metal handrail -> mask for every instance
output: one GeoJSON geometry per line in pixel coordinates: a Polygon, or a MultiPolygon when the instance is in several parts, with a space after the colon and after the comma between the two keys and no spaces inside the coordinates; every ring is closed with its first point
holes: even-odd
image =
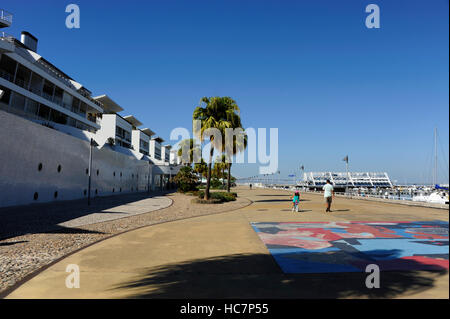
{"type": "Polygon", "coordinates": [[[8,22],[11,24],[12,24],[13,17],[12,13],[9,12],[5,10],[1,9],[0,10],[0,19],[8,22]]]}
{"type": "Polygon", "coordinates": [[[3,31],[0,31],[0,39],[10,42],[14,42],[14,36],[11,35],[3,31]]]}

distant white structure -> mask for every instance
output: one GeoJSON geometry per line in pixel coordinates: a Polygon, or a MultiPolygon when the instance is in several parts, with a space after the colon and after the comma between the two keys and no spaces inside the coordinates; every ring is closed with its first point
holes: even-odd
{"type": "Polygon", "coordinates": [[[305,185],[311,188],[318,187],[322,187],[328,179],[335,188],[345,188],[347,185],[352,188],[359,187],[367,187],[371,188],[375,187],[384,188],[393,187],[391,180],[386,172],[348,172],[348,176],[346,172],[305,172],[303,178],[305,185]]]}

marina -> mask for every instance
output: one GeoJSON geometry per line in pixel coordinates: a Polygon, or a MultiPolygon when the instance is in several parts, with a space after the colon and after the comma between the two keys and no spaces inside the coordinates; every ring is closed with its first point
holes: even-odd
{"type": "Polygon", "coordinates": [[[352,197],[385,199],[399,201],[409,201],[431,203],[449,205],[449,184],[439,185],[395,185],[391,180],[386,172],[375,173],[373,172],[351,172],[347,174],[342,172],[308,172],[303,174],[303,179],[299,180],[286,178],[282,178],[277,174],[271,174],[239,179],[236,182],[241,185],[251,185],[260,188],[283,189],[292,191],[297,190],[305,192],[321,192],[328,178],[334,188],[336,194],[352,197]]]}

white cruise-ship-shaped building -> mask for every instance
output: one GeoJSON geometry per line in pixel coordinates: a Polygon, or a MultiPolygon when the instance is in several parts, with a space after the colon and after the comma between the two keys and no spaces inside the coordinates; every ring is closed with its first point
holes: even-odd
{"type": "Polygon", "coordinates": [[[368,188],[390,188],[394,186],[386,172],[347,172],[336,172],[305,172],[303,177],[304,185],[310,188],[322,188],[328,179],[336,189],[345,189],[346,187],[353,188],[363,187],[368,188]]]}
{"type": "Polygon", "coordinates": [[[155,136],[155,132],[148,128],[142,128],[143,124],[133,115],[119,115],[124,109],[109,96],[105,94],[93,97],[91,91],[62,71],[38,53],[38,39],[28,32],[22,32],[19,40],[3,31],[13,23],[13,15],[0,8],[0,119],[3,123],[0,127],[0,149],[8,150],[0,154],[0,173],[2,177],[0,184],[0,207],[5,206],[64,199],[72,199],[81,198],[87,195],[86,180],[91,140],[95,141],[95,149],[93,153],[93,185],[92,195],[97,196],[126,192],[147,191],[164,188],[168,185],[169,177],[178,171],[177,158],[170,155],[170,145],[161,146],[163,139],[155,136]]]}

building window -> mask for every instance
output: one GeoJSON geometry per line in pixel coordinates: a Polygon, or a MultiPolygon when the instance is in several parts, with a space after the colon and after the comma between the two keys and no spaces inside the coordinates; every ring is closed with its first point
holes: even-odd
{"type": "Polygon", "coordinates": [[[38,112],[39,117],[40,117],[45,120],[48,120],[50,116],[51,109],[48,107],[42,104],[40,104],[39,109],[39,114],[38,112]]]}
{"type": "Polygon", "coordinates": [[[67,124],[68,119],[67,115],[64,114],[58,111],[54,110],[52,110],[51,113],[50,120],[56,123],[65,125],[66,124],[67,124]]]}
{"type": "Polygon", "coordinates": [[[155,149],[155,158],[159,160],[161,160],[161,150],[156,148],[155,149]]]}
{"type": "Polygon", "coordinates": [[[60,88],[56,86],[54,92],[53,102],[61,106],[63,106],[63,95],[64,91],[60,88]]]}
{"type": "Polygon", "coordinates": [[[31,115],[37,115],[38,113],[39,103],[33,100],[29,99],[27,99],[26,112],[30,114],[31,115]]]}
{"type": "Polygon", "coordinates": [[[140,148],[145,149],[143,150],[148,150],[149,146],[149,143],[143,140],[140,140],[140,148]]]}
{"type": "Polygon", "coordinates": [[[1,55],[0,64],[0,76],[9,81],[12,82],[16,68],[16,66],[17,62],[8,56],[4,54],[1,55]]]}
{"type": "Polygon", "coordinates": [[[35,73],[32,74],[30,89],[29,87],[29,89],[31,92],[40,96],[42,87],[43,79],[42,77],[35,73]]]}
{"type": "Polygon", "coordinates": [[[85,124],[81,122],[77,121],[76,120],[76,125],[75,127],[81,130],[88,130],[88,126],[85,124]]]}
{"type": "Polygon", "coordinates": [[[72,101],[72,106],[71,111],[78,114],[79,110],[79,108],[81,101],[78,99],[74,97],[72,101]]]}
{"type": "Polygon", "coordinates": [[[45,79],[44,84],[42,94],[43,97],[51,101],[52,101],[53,97],[53,93],[54,91],[55,85],[50,82],[46,80],[45,79]]]}
{"type": "Polygon", "coordinates": [[[11,107],[17,110],[24,111],[25,107],[25,97],[19,94],[14,92],[12,96],[11,105],[11,107]]]}
{"type": "Polygon", "coordinates": [[[81,101],[80,108],[78,114],[84,117],[86,116],[87,110],[88,107],[86,103],[82,102],[81,101]]]}
{"type": "Polygon", "coordinates": [[[76,120],[70,117],[68,117],[67,124],[68,125],[74,127],[76,127],[76,120]]]}
{"type": "Polygon", "coordinates": [[[31,75],[31,71],[27,68],[20,64],[19,65],[16,75],[15,84],[23,88],[27,89],[28,87],[31,75]]]}
{"type": "Polygon", "coordinates": [[[2,103],[6,105],[9,105],[10,98],[11,94],[11,90],[2,86],[0,86],[0,90],[4,91],[3,92],[3,94],[0,99],[0,103],[2,103]]]}
{"type": "Polygon", "coordinates": [[[125,137],[125,131],[124,129],[120,127],[116,127],[116,135],[120,138],[124,139],[125,137]]]}

